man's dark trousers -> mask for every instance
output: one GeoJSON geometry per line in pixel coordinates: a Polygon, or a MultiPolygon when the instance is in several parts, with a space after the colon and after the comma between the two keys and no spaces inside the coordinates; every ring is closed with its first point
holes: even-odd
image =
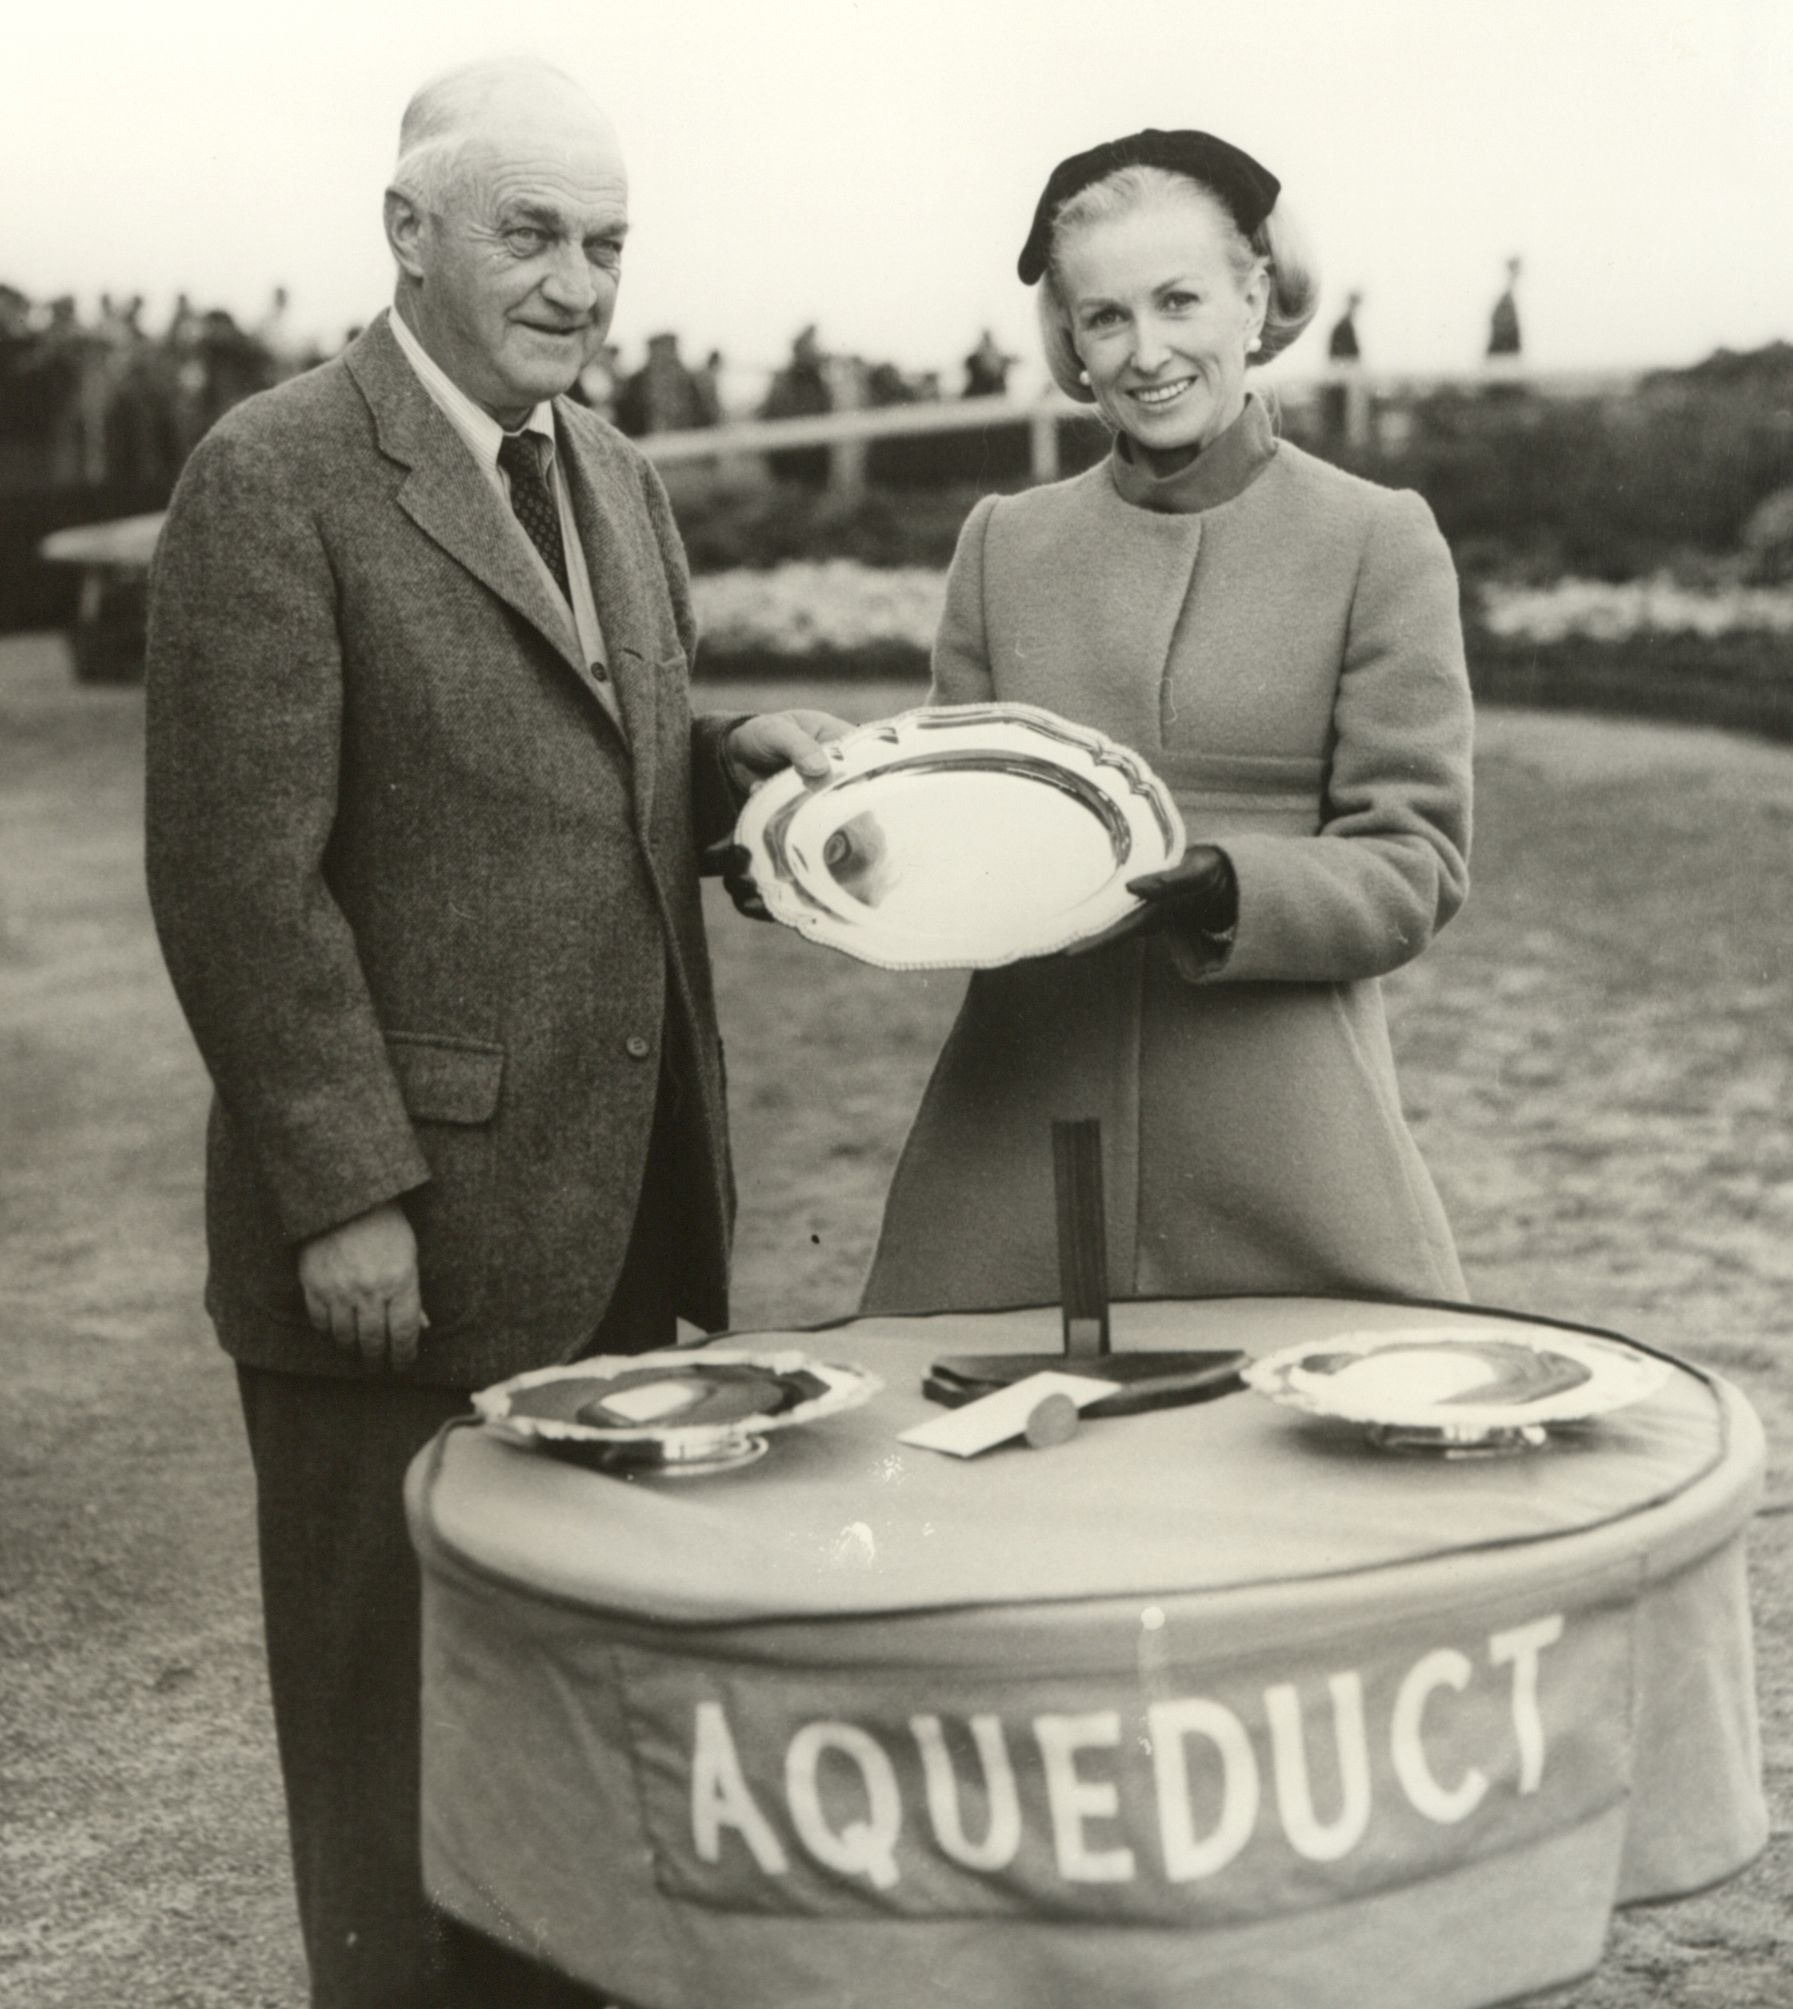
{"type": "MultiPolygon", "coordinates": [[[[471,1408],[466,1391],[385,1381],[293,1374],[239,1366],[239,1386],[256,1479],[261,1574],[271,1691],[287,1802],[297,1896],[315,2009],[569,2009],[602,1999],[536,1965],[525,1948],[501,1948],[433,1912],[423,1893],[420,1860],[420,1584],[403,1510],[402,1485],[411,1460],[445,1424],[471,1408]],[[338,1852],[342,1836],[354,1835],[363,1853],[348,1859],[338,1852]]],[[[589,1351],[635,1353],[674,1341],[677,1240],[661,1120],[622,1274],[589,1351]]]]}

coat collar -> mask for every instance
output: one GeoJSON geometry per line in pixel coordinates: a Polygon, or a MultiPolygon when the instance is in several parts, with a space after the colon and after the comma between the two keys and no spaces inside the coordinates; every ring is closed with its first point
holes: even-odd
{"type": "MultiPolygon", "coordinates": [[[[427,535],[537,630],[584,685],[585,673],[571,624],[516,535],[500,498],[399,347],[383,311],[347,351],[345,361],[371,412],[380,451],[408,472],[398,492],[399,505],[427,535]]],[[[593,450],[575,411],[559,398],[554,403],[557,430],[617,694],[633,749],[642,756],[651,742],[653,695],[650,683],[653,640],[662,627],[645,584],[658,574],[658,553],[638,549],[648,533],[637,525],[641,504],[614,456],[593,450]]]]}
{"type": "MultiPolygon", "coordinates": [[[[429,353],[396,306],[385,316],[385,324],[405,357],[491,481],[495,476],[506,429],[462,390],[429,353]]],[[[544,437],[552,450],[557,440],[552,401],[543,400],[528,413],[520,429],[544,437]]]]}
{"type": "Polygon", "coordinates": [[[383,312],[351,347],[344,358],[372,413],[380,451],[409,472],[397,499],[419,527],[479,580],[531,623],[576,672],[580,667],[571,627],[504,517],[504,505],[401,351],[383,312]]]}
{"type": "Polygon", "coordinates": [[[1255,393],[1248,395],[1241,415],[1188,465],[1169,476],[1156,475],[1132,454],[1125,434],[1116,436],[1109,463],[1114,488],[1126,502],[1164,514],[1197,514],[1231,501],[1251,485],[1277,452],[1278,443],[1263,402],[1255,393]]]}

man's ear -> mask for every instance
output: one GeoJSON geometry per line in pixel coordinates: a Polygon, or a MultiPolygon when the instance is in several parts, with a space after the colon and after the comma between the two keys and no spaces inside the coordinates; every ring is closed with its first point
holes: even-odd
{"type": "Polygon", "coordinates": [[[422,239],[426,223],[425,213],[410,196],[395,188],[389,188],[384,195],[383,210],[385,233],[394,258],[402,273],[414,279],[423,278],[422,239]]]}

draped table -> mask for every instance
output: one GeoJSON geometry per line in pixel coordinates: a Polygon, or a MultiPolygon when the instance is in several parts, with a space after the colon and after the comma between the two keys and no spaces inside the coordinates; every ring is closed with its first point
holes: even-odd
{"type": "MultiPolygon", "coordinates": [[[[1688,1893],[1744,1866],[1766,1842],[1742,1533],[1762,1483],[1763,1436],[1745,1400],[1723,1382],[1678,1363],[1659,1393],[1532,1453],[1474,1461],[1392,1453],[1244,1391],[1196,1406],[1086,1423],[1068,1444],[953,1460],[896,1441],[930,1413],[920,1376],[939,1354],[1057,1350],[1060,1315],[1048,1309],[851,1321],[820,1330],[736,1336],[871,1368],[887,1386],[860,1410],[778,1435],[761,1464],[695,1482],[607,1477],[454,1425],[412,1467],[407,1500],[425,1579],[424,1861],[436,1900],[471,1925],[642,2009],[907,2009],[919,2004],[1120,2009],[1471,2009],[1571,1978],[1596,1964],[1614,1905],[1688,1893]]],[[[1546,1325],[1488,1311],[1298,1297],[1115,1305],[1116,1350],[1237,1346],[1254,1355],[1347,1332],[1546,1325]]]]}

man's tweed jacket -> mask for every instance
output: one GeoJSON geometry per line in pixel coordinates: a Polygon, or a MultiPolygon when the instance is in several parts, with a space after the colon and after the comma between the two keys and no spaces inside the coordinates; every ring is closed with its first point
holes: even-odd
{"type": "Polygon", "coordinates": [[[398,348],[383,315],[342,357],[237,408],[198,446],[178,486],[151,578],[147,830],[149,891],[170,972],[217,1090],[207,1149],[208,1306],[226,1349],[249,1364],[331,1375],[363,1370],[309,1325],[295,1275],[298,1242],[400,1195],[419,1232],[422,1299],[430,1321],[412,1379],[465,1388],[577,1352],[602,1315],[632,1230],[664,1056],[675,1090],[683,1315],[707,1327],[724,1323],[732,1200],[720,1051],[697,887],[697,846],[725,832],[735,806],[720,755],[727,720],[691,718],[687,675],[694,639],[683,556],[660,481],[637,450],[587,411],[558,400],[556,419],[628,744],[626,752],[517,526],[398,348]]]}

